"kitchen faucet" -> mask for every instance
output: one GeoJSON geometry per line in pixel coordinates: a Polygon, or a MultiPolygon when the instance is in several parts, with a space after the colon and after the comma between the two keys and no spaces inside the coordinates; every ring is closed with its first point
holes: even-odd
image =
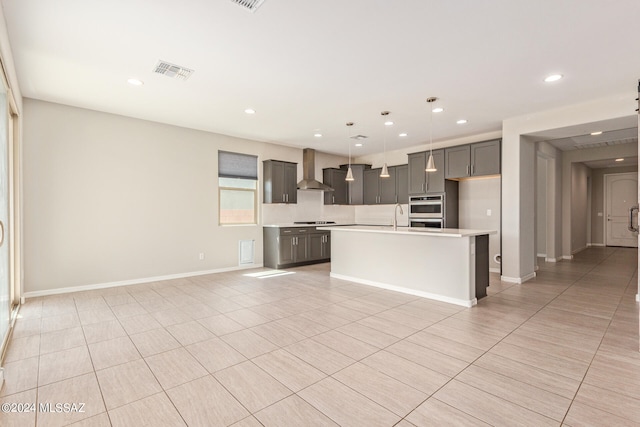
{"type": "Polygon", "coordinates": [[[393,228],[394,231],[397,231],[397,209],[399,206],[400,210],[400,214],[403,215],[403,211],[402,206],[398,203],[397,203],[394,208],[393,228]]]}

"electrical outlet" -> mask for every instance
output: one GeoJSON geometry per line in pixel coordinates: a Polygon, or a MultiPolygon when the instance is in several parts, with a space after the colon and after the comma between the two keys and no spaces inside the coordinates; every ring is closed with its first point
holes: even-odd
{"type": "Polygon", "coordinates": [[[599,217],[603,217],[603,213],[602,212],[598,212],[597,215],[599,217]]]}
{"type": "Polygon", "coordinates": [[[492,211],[491,209],[487,209],[486,214],[488,216],[492,216],[492,211]]]}
{"type": "Polygon", "coordinates": [[[199,260],[204,260],[205,258],[205,254],[203,253],[199,253],[199,260]]]}

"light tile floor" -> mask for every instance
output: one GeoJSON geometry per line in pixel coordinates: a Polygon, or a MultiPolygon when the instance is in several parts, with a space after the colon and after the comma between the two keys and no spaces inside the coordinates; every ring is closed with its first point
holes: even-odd
{"type": "Polygon", "coordinates": [[[56,413],[46,412],[0,413],[1,426],[52,426],[73,424],[87,426],[262,426],[429,426],[433,425],[640,426],[640,394],[639,311],[637,301],[637,249],[592,248],[578,254],[574,260],[555,264],[541,262],[537,278],[522,285],[505,284],[493,273],[488,297],[470,309],[328,278],[329,264],[292,269],[295,274],[263,279],[244,276],[245,272],[234,272],[27,300],[20,313],[5,360],[6,383],[0,392],[1,403],[29,404],[84,403],[83,412],[56,413]]]}

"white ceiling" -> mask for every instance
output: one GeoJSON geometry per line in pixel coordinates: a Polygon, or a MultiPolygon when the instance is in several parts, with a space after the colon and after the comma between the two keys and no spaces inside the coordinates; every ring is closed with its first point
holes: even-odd
{"type": "Polygon", "coordinates": [[[429,0],[268,0],[253,14],[228,0],[99,0],[1,0],[23,96],[230,135],[341,154],[347,152],[346,121],[356,122],[352,132],[369,136],[356,155],[382,151],[383,126],[380,111],[389,110],[395,125],[388,130],[387,149],[417,145],[428,141],[429,114],[425,98],[436,95],[445,111],[434,115],[434,141],[500,130],[503,119],[618,94],[635,98],[640,69],[640,46],[637,40],[640,0],[547,0],[525,1],[503,0],[457,0],[453,2],[429,0]],[[186,82],[151,72],[159,59],[196,70],[186,82]],[[562,73],[566,78],[551,84],[542,81],[550,73],[562,73]],[[146,83],[138,88],[125,83],[132,76],[146,83]],[[246,107],[256,109],[256,115],[244,114],[246,107]],[[455,124],[460,117],[469,120],[464,126],[455,124]]]}

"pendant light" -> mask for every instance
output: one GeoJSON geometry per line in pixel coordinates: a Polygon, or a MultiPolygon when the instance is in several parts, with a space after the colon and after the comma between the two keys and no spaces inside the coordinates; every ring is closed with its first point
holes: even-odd
{"type": "MultiPolygon", "coordinates": [[[[433,108],[431,105],[430,107],[430,152],[425,171],[428,172],[436,172],[437,170],[434,160],[433,155],[433,140],[432,136],[433,124],[433,108]]],[[[431,104],[437,100],[437,97],[429,97],[426,101],[431,104]]]]}
{"type": "Polygon", "coordinates": [[[352,122],[348,122],[347,124],[346,122],[347,130],[348,147],[349,153],[349,161],[347,173],[345,180],[349,182],[354,181],[354,178],[351,167],[351,143],[349,135],[349,128],[355,124],[352,122]]]}
{"type": "MultiPolygon", "coordinates": [[[[387,126],[391,125],[387,123],[391,122],[385,122],[383,146],[384,148],[384,162],[380,176],[382,178],[386,178],[390,177],[387,164],[386,161],[386,142],[387,126]]],[[[384,111],[380,113],[384,117],[389,115],[389,111],[384,111]]]]}

